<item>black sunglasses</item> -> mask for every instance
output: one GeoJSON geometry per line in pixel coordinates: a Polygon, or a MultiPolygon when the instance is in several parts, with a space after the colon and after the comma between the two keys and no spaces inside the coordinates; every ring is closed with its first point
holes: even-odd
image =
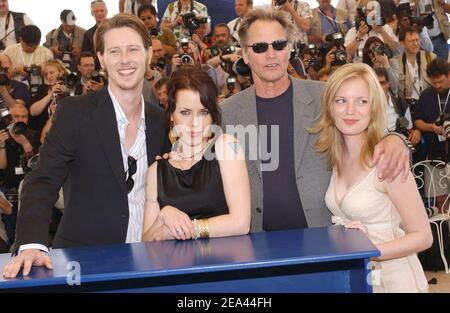
{"type": "Polygon", "coordinates": [[[130,156],[128,156],[128,169],[126,173],[128,173],[128,178],[126,179],[126,183],[127,193],[130,193],[134,186],[134,181],[132,177],[136,172],[137,170],[137,160],[130,156]]]}
{"type": "Polygon", "coordinates": [[[286,48],[288,41],[286,40],[276,40],[271,43],[263,42],[256,43],[252,45],[247,45],[247,47],[251,47],[254,53],[263,53],[267,51],[270,44],[271,46],[272,44],[273,49],[279,51],[283,50],[286,48]]]}

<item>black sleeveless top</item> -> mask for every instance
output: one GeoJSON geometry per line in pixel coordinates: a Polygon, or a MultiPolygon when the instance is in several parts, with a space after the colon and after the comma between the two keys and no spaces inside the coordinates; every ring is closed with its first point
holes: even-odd
{"type": "Polygon", "coordinates": [[[173,206],[186,213],[192,219],[208,218],[229,213],[229,211],[224,193],[219,164],[214,152],[214,145],[211,150],[214,156],[213,160],[206,159],[204,155],[201,160],[194,164],[190,169],[184,170],[179,169],[171,165],[168,160],[159,160],[157,170],[157,182],[158,196],[157,200],[161,208],[167,205],[173,206]]]}

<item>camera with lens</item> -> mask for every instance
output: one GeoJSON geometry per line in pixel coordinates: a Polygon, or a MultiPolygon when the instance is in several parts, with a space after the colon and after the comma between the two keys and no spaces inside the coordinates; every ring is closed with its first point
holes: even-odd
{"type": "Polygon", "coordinates": [[[357,8],[357,13],[355,16],[355,25],[356,31],[358,31],[360,26],[360,23],[363,22],[368,26],[369,32],[372,30],[372,25],[379,26],[384,26],[385,24],[385,19],[381,16],[377,18],[371,18],[372,22],[369,22],[367,17],[364,12],[365,12],[365,7],[359,7],[361,8],[357,8]]]}
{"type": "Polygon", "coordinates": [[[155,27],[155,28],[150,29],[149,31],[149,35],[155,37],[161,36],[160,35],[160,31],[159,29],[155,27]]]}
{"type": "Polygon", "coordinates": [[[4,86],[9,84],[10,83],[10,79],[8,73],[8,69],[4,68],[1,65],[0,67],[0,86],[4,86]]]}
{"type": "Polygon", "coordinates": [[[194,34],[197,29],[203,24],[208,23],[209,19],[208,17],[197,17],[195,13],[193,12],[188,12],[182,16],[183,23],[184,27],[188,29],[190,34],[190,35],[194,34]]]}
{"type": "Polygon", "coordinates": [[[434,22],[433,15],[434,13],[432,12],[430,13],[422,14],[419,16],[412,16],[410,19],[410,24],[411,26],[418,25],[422,27],[424,26],[428,28],[429,29],[433,28],[434,22]]]}
{"type": "Polygon", "coordinates": [[[328,34],[325,38],[325,39],[329,44],[328,46],[330,50],[334,45],[337,49],[334,52],[334,61],[330,62],[332,66],[338,65],[342,65],[347,63],[347,55],[346,51],[344,47],[344,35],[340,32],[336,32],[334,33],[328,34]]]}
{"type": "Polygon", "coordinates": [[[0,104],[0,129],[5,129],[9,132],[15,135],[21,135],[25,134],[28,128],[26,124],[23,122],[19,122],[13,123],[13,119],[12,116],[5,103],[1,103],[3,104],[0,104]]]}
{"type": "Polygon", "coordinates": [[[227,98],[233,95],[236,83],[236,77],[232,76],[229,76],[226,81],[226,85],[228,90],[228,94],[224,96],[227,98]]]}
{"type": "Polygon", "coordinates": [[[339,65],[343,65],[347,63],[347,54],[345,50],[343,49],[336,49],[334,52],[334,59],[331,63],[332,66],[339,65]]]}
{"type": "MultiPolygon", "coordinates": [[[[94,71],[91,76],[91,80],[96,81],[94,82],[101,83],[102,81],[102,76],[99,71],[94,71]]],[[[70,82],[71,84],[74,78],[77,79],[77,80],[74,85],[75,85],[78,80],[78,76],[74,77],[73,76],[70,80],[70,82]]]]}
{"type": "Polygon", "coordinates": [[[418,100],[413,98],[405,98],[406,103],[407,103],[409,108],[410,108],[411,113],[415,112],[416,107],[417,109],[418,104],[418,100]]]}
{"type": "MultiPolygon", "coordinates": [[[[63,85],[61,91],[55,93],[55,96],[56,100],[59,100],[66,97],[71,95],[71,93],[75,91],[74,90],[75,86],[78,81],[78,74],[75,72],[71,72],[66,76],[64,80],[59,82],[63,85]]],[[[94,71],[92,78],[93,78],[95,72],[94,71]]],[[[98,72],[97,73],[99,76],[98,72]]]]}
{"type": "Polygon", "coordinates": [[[344,35],[340,32],[334,32],[336,33],[331,33],[326,36],[325,39],[327,42],[335,44],[343,45],[344,43],[344,35]]]}
{"type": "Polygon", "coordinates": [[[389,58],[391,58],[393,57],[393,53],[392,51],[386,44],[377,42],[372,46],[371,51],[374,55],[385,55],[389,58]]]}
{"type": "Polygon", "coordinates": [[[252,73],[251,69],[245,62],[243,58],[239,58],[235,63],[234,66],[234,70],[238,75],[246,77],[251,77],[252,73]]]}
{"type": "Polygon", "coordinates": [[[275,0],[275,4],[276,6],[280,6],[284,5],[287,1],[288,0],[275,0]]]}
{"type": "Polygon", "coordinates": [[[34,65],[33,63],[33,65],[25,67],[24,66],[24,71],[28,73],[30,80],[29,78],[30,87],[31,97],[34,97],[39,87],[43,82],[43,80],[41,74],[41,70],[40,66],[34,65]]]}
{"type": "Polygon", "coordinates": [[[39,66],[35,65],[30,65],[32,66],[24,67],[24,71],[28,73],[31,76],[41,76],[41,70],[39,66]]]}
{"type": "Polygon", "coordinates": [[[448,138],[450,135],[450,114],[442,112],[436,120],[435,123],[437,126],[441,126],[443,129],[446,137],[448,138]]]}
{"type": "Polygon", "coordinates": [[[310,55],[308,62],[307,68],[311,68],[315,70],[317,73],[322,67],[322,59],[320,50],[317,45],[313,44],[309,44],[303,48],[303,55],[308,54],[310,55]]]}
{"type": "Polygon", "coordinates": [[[183,52],[180,56],[182,66],[183,65],[190,65],[194,64],[194,61],[190,54],[187,51],[189,47],[189,39],[187,38],[182,38],[180,42],[180,46],[183,51],[183,52]]]}
{"type": "Polygon", "coordinates": [[[166,65],[166,61],[164,57],[159,57],[161,58],[158,58],[155,65],[158,69],[162,71],[163,70],[165,69],[166,65]]]}

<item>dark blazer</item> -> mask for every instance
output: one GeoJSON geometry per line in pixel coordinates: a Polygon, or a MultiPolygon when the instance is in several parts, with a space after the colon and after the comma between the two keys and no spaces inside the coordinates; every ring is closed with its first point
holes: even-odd
{"type": "MultiPolygon", "coordinates": [[[[20,198],[21,203],[17,227],[17,247],[23,244],[32,243],[48,244],[49,222],[53,205],[57,201],[59,189],[64,186],[65,210],[53,242],[54,248],[101,244],[124,243],[126,239],[129,215],[125,175],[115,113],[112,101],[106,87],[98,91],[82,96],[65,98],[58,106],[54,122],[40,151],[38,168],[26,176],[20,198]]],[[[147,156],[149,165],[154,162],[155,156],[170,150],[163,111],[147,103],[145,107],[147,156]]]]}

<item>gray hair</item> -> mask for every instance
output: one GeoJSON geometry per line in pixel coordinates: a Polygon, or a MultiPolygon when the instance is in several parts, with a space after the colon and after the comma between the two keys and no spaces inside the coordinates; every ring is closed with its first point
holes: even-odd
{"type": "Polygon", "coordinates": [[[267,9],[258,8],[248,12],[242,21],[239,30],[240,43],[243,48],[247,46],[248,42],[248,32],[250,27],[253,23],[257,21],[278,22],[284,29],[286,33],[286,38],[291,46],[295,41],[295,34],[296,30],[292,22],[283,11],[279,10],[267,9]]]}

